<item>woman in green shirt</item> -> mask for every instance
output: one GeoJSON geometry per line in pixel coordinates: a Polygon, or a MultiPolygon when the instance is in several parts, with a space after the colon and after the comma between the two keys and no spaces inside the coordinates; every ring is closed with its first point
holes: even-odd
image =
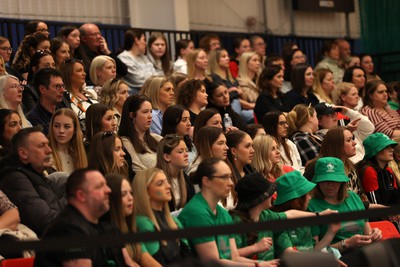
{"type": "MultiPolygon", "coordinates": [[[[309,211],[318,212],[325,209],[331,209],[336,210],[340,213],[361,210],[365,209],[360,197],[352,191],[348,191],[347,186],[349,179],[345,174],[344,165],[340,159],[332,157],[324,157],[317,160],[313,180],[311,181],[317,184],[313,197],[310,201],[308,207],[309,211]]],[[[342,222],[339,230],[333,239],[331,246],[336,248],[343,253],[347,253],[349,249],[367,245],[380,240],[382,236],[381,231],[377,228],[372,229],[367,221],[363,220],[356,220],[358,221],[342,222]]],[[[315,237],[317,241],[323,237],[328,230],[328,225],[319,225],[312,228],[312,233],[315,237]]]]}
{"type": "MultiPolygon", "coordinates": [[[[202,161],[199,166],[195,174],[191,177],[194,184],[198,184],[202,191],[196,194],[183,209],[178,217],[185,228],[192,227],[196,227],[215,226],[233,224],[232,219],[229,214],[218,202],[229,195],[233,186],[232,176],[232,172],[230,168],[223,160],[215,158],[210,158],[202,161]]],[[[278,266],[278,260],[260,262],[248,259],[239,254],[237,248],[235,239],[233,235],[215,235],[198,238],[193,238],[189,240],[191,246],[196,252],[200,259],[207,261],[213,260],[226,266],[235,267],[260,267],[267,266],[271,267],[278,266]]]]}

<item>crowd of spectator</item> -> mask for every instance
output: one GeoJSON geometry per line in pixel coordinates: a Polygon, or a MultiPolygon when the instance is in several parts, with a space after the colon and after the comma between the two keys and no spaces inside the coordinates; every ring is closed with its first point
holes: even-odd
{"type": "MultiPolygon", "coordinates": [[[[300,46],[294,43],[285,44],[280,55],[266,55],[266,41],[259,35],[234,40],[234,53],[230,55],[216,34],[206,34],[197,45],[191,40],[183,39],[176,42],[176,61],[172,61],[167,39],[162,32],[153,32],[147,41],[143,29],[130,29],[125,32],[122,53],[112,52],[96,23],[86,23],[78,27],[65,25],[53,39],[44,21],[31,21],[26,26],[26,35],[14,55],[9,39],[0,37],[0,230],[10,229],[0,233],[0,241],[65,237],[76,235],[92,236],[107,233],[156,232],[175,229],[306,217],[384,207],[400,204],[400,138],[399,82],[385,83],[375,71],[371,55],[352,55],[349,42],[343,39],[327,41],[323,45],[315,68],[309,64],[300,46]]],[[[356,257],[355,250],[380,240],[382,236],[380,229],[371,227],[366,219],[357,221],[299,228],[279,232],[263,231],[243,234],[207,236],[199,238],[131,243],[118,247],[81,248],[39,253],[34,257],[36,266],[171,266],[191,256],[223,266],[278,266],[281,255],[298,251],[333,251],[339,265],[346,266],[347,259],[356,257]]],[[[398,228],[399,216],[390,216],[389,220],[398,228]]],[[[3,255],[6,259],[23,255],[3,255]]]]}

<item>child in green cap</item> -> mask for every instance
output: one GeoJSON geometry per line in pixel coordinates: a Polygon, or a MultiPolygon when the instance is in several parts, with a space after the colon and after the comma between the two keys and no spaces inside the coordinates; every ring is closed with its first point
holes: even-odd
{"type": "MultiPolygon", "coordinates": [[[[273,210],[279,212],[284,212],[293,209],[304,211],[306,210],[310,199],[310,193],[317,184],[310,182],[297,171],[294,171],[286,174],[278,178],[276,182],[277,184],[277,198],[274,204],[273,210]]],[[[275,241],[275,247],[277,255],[281,255],[285,252],[296,251],[319,251],[325,247],[329,246],[340,227],[340,223],[333,223],[335,224],[330,224],[327,232],[317,245],[311,232],[311,227],[307,226],[294,229],[289,229],[279,233],[275,241]]]]}
{"type": "MultiPolygon", "coordinates": [[[[332,157],[324,157],[317,160],[315,167],[315,172],[312,181],[317,184],[313,197],[310,201],[308,206],[308,210],[315,212],[321,211],[327,209],[337,210],[339,213],[346,212],[356,211],[365,209],[360,197],[353,192],[347,190],[347,183],[349,179],[345,174],[343,162],[340,159],[332,157]]],[[[337,248],[342,254],[346,254],[351,249],[367,245],[380,240],[382,236],[381,231],[377,228],[371,228],[367,220],[359,220],[355,221],[342,222],[340,229],[333,239],[331,246],[337,248]]],[[[312,233],[317,239],[317,241],[322,239],[328,230],[328,225],[320,225],[312,227],[312,233]]]]}
{"type": "Polygon", "coordinates": [[[382,133],[374,133],[366,138],[363,143],[365,150],[365,155],[364,160],[361,161],[358,166],[358,171],[361,178],[363,188],[370,202],[373,203],[385,205],[395,205],[400,204],[400,194],[396,176],[391,168],[388,166],[389,162],[393,160],[393,155],[394,147],[397,146],[397,142],[393,141],[389,137],[382,133]]]}
{"type": "MultiPolygon", "coordinates": [[[[262,174],[258,173],[246,174],[243,179],[239,180],[235,187],[238,197],[238,203],[234,210],[231,211],[231,215],[235,223],[248,222],[256,222],[303,217],[317,215],[314,213],[293,209],[282,212],[275,212],[271,210],[271,199],[276,189],[276,183],[270,181],[264,178],[262,174]]],[[[267,230],[258,232],[234,235],[238,250],[240,256],[250,258],[256,257],[259,260],[270,261],[276,256],[275,249],[276,245],[274,232],[267,230]]],[[[330,214],[334,211],[328,210],[319,214],[330,214]]],[[[300,172],[296,171],[300,176],[300,172]]]]}

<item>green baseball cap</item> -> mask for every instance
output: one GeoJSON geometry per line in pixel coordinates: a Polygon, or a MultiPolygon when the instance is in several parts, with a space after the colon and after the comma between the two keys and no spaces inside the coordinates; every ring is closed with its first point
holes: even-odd
{"type": "Polygon", "coordinates": [[[277,197],[273,205],[279,205],[291,200],[298,198],[306,194],[312,190],[317,184],[310,182],[298,171],[293,171],[279,177],[276,181],[277,187],[277,197]]]}
{"type": "Polygon", "coordinates": [[[314,176],[312,180],[312,182],[317,183],[326,181],[341,182],[347,182],[350,180],[349,179],[345,173],[344,165],[342,161],[340,159],[333,157],[323,157],[319,159],[316,161],[314,176]]]}
{"type": "Polygon", "coordinates": [[[363,142],[363,143],[365,150],[365,154],[364,159],[368,159],[373,157],[377,154],[382,150],[389,146],[396,146],[397,144],[398,143],[392,140],[386,135],[382,133],[378,132],[368,136],[363,142]]]}

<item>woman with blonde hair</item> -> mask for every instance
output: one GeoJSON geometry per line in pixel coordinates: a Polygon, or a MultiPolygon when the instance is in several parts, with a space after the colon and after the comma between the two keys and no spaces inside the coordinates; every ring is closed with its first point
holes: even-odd
{"type": "Polygon", "coordinates": [[[141,90],[139,94],[144,96],[150,99],[152,106],[152,123],[150,127],[150,132],[160,135],[162,130],[162,121],[163,115],[165,111],[169,106],[173,104],[174,100],[174,88],[172,82],[167,77],[163,76],[152,76],[146,81],[141,90]]]}
{"type": "Polygon", "coordinates": [[[206,74],[208,63],[208,59],[207,55],[205,51],[201,49],[195,49],[189,53],[187,60],[187,74],[189,79],[194,79],[204,81],[204,80],[208,80],[207,74],[206,74]]]}
{"type": "Polygon", "coordinates": [[[331,104],[333,104],[332,95],[332,91],[334,90],[335,86],[334,80],[333,73],[330,69],[322,68],[314,71],[314,77],[313,86],[315,96],[318,98],[319,102],[325,102],[331,104]]]}
{"type": "Polygon", "coordinates": [[[103,85],[102,92],[100,96],[100,103],[104,104],[109,107],[114,111],[115,117],[117,121],[118,127],[120,123],[123,106],[126,100],[129,96],[129,88],[127,84],[122,80],[114,78],[106,81],[103,85]]]}
{"type": "Polygon", "coordinates": [[[22,123],[23,128],[32,126],[26,118],[23,109],[22,104],[22,93],[24,89],[23,85],[21,85],[19,79],[12,75],[4,75],[0,77],[0,108],[4,108],[13,110],[17,112],[20,116],[22,123]]]}
{"type": "Polygon", "coordinates": [[[293,168],[282,164],[281,156],[279,150],[278,143],[275,138],[269,135],[260,135],[255,138],[253,144],[254,151],[254,155],[252,159],[252,164],[256,171],[260,172],[264,177],[273,182],[280,176],[288,172],[293,171],[293,168]]]}
{"type": "Polygon", "coordinates": [[[91,63],[90,66],[89,75],[90,73],[90,79],[93,83],[94,84],[94,88],[93,88],[98,95],[101,95],[104,83],[110,79],[112,79],[116,78],[116,63],[114,59],[108,56],[104,55],[99,55],[94,58],[91,63]]]}
{"type": "Polygon", "coordinates": [[[260,57],[257,53],[253,52],[245,52],[240,56],[239,65],[239,71],[237,79],[240,87],[243,92],[241,99],[247,101],[251,103],[255,103],[260,93],[260,91],[257,85],[257,80],[258,80],[261,63],[260,57]]]}
{"type": "Polygon", "coordinates": [[[374,124],[370,121],[368,117],[360,113],[356,108],[359,102],[360,97],[358,91],[356,87],[353,83],[344,82],[337,84],[333,93],[333,99],[335,104],[339,106],[342,110],[338,113],[338,119],[340,126],[346,126],[353,122],[357,122],[357,129],[353,131],[354,137],[357,144],[356,149],[357,151],[355,156],[349,159],[355,164],[362,160],[364,156],[365,152],[364,146],[362,144],[363,140],[374,132],[375,128],[374,124]]]}
{"type": "Polygon", "coordinates": [[[297,147],[302,161],[302,165],[305,166],[308,161],[311,160],[317,156],[319,152],[323,138],[323,134],[316,133],[318,129],[318,120],[316,111],[313,107],[302,104],[298,104],[288,113],[287,117],[287,121],[289,126],[288,131],[288,135],[297,147]]]}
{"type": "MultiPolygon", "coordinates": [[[[131,234],[137,232],[136,219],[136,211],[135,204],[133,200],[131,184],[126,177],[120,174],[112,173],[104,175],[108,186],[111,190],[110,199],[110,210],[102,218],[102,220],[112,222],[114,223],[121,233],[126,234],[130,233],[131,234]]],[[[130,243],[125,245],[125,248],[129,256],[134,262],[139,264],[144,267],[162,267],[148,252],[143,250],[141,245],[137,243],[130,243]]],[[[140,265],[134,264],[133,267],[137,267],[140,265]]]]}
{"type": "Polygon", "coordinates": [[[208,57],[208,71],[211,75],[213,82],[218,83],[223,83],[231,91],[237,91],[238,81],[232,77],[229,68],[229,63],[230,61],[228,53],[226,49],[220,48],[222,49],[213,50],[209,52],[208,57]]]}
{"type": "Polygon", "coordinates": [[[6,70],[6,67],[4,59],[0,54],[0,76],[2,76],[8,74],[6,70]]]}
{"type": "MultiPolygon", "coordinates": [[[[253,112],[254,104],[250,103],[240,98],[243,94],[243,92],[239,86],[238,81],[232,77],[229,67],[229,63],[230,61],[228,53],[226,49],[220,48],[222,49],[213,50],[209,52],[208,57],[209,61],[208,66],[208,71],[211,76],[212,82],[217,85],[224,85],[228,89],[230,102],[233,110],[241,116],[246,122],[253,122],[253,112]]],[[[211,94],[210,97],[211,100],[211,94]]]]}
{"type": "MultiPolygon", "coordinates": [[[[176,230],[183,227],[177,219],[171,215],[168,203],[172,200],[171,187],[163,171],[157,168],[150,168],[137,173],[132,185],[133,193],[137,214],[136,220],[138,232],[159,232],[167,230],[176,230]]],[[[157,241],[144,242],[143,245],[148,252],[164,267],[182,260],[181,251],[187,248],[187,240],[163,240],[157,241]]]]}
{"type": "Polygon", "coordinates": [[[83,137],[78,118],[77,117],[73,110],[67,108],[63,108],[56,111],[52,117],[49,128],[49,145],[53,152],[53,168],[57,171],[71,173],[76,169],[86,168],[88,164],[85,149],[82,141],[83,137]]]}

